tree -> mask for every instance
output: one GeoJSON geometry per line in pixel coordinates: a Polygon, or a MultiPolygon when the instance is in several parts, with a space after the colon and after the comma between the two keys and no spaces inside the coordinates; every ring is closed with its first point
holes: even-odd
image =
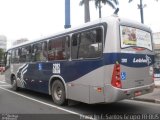
{"type": "Polygon", "coordinates": [[[1,47],[0,49],[0,64],[3,64],[4,60],[4,51],[1,47]]]}
{"type": "MultiPolygon", "coordinates": [[[[144,23],[143,10],[144,7],[146,7],[146,4],[142,5],[144,4],[142,2],[144,1],[140,0],[140,4],[138,4],[138,9],[140,9],[141,22],[142,23],[144,23]]],[[[129,3],[133,1],[134,0],[130,0],[128,1],[129,3]]],[[[158,3],[158,0],[154,0],[157,1],[158,3]]]]}
{"type": "Polygon", "coordinates": [[[102,2],[105,6],[107,4],[114,9],[116,9],[116,7],[119,3],[118,0],[94,0],[95,2],[96,9],[97,7],[99,10],[99,17],[100,19],[102,15],[101,14],[101,4],[102,2]]]}
{"type": "Polygon", "coordinates": [[[106,4],[107,4],[113,8],[115,9],[117,7],[115,6],[119,4],[118,0],[81,0],[80,3],[81,6],[84,5],[84,10],[85,18],[85,22],[89,22],[90,20],[90,16],[89,3],[90,1],[94,1],[95,3],[96,8],[99,8],[99,18],[101,18],[101,3],[106,4]]]}
{"type": "Polygon", "coordinates": [[[80,3],[81,6],[84,5],[84,15],[85,15],[84,19],[85,23],[90,21],[90,14],[89,5],[89,1],[92,1],[90,0],[81,0],[80,3]]]}

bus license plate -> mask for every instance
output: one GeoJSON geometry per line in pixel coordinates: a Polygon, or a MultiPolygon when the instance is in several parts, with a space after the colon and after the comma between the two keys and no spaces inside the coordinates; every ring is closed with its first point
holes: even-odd
{"type": "Polygon", "coordinates": [[[133,94],[136,96],[140,96],[142,94],[141,91],[137,91],[133,94]]]}

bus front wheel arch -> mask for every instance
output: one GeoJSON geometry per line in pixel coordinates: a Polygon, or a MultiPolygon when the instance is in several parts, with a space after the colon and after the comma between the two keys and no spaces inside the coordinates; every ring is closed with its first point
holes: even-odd
{"type": "Polygon", "coordinates": [[[65,87],[63,83],[60,79],[54,79],[56,80],[52,81],[51,88],[51,95],[53,100],[55,104],[60,105],[66,105],[67,101],[66,98],[66,94],[65,87]]]}

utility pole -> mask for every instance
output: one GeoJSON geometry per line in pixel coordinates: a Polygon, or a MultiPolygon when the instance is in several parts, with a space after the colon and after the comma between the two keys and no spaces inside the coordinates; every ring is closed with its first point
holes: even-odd
{"type": "Polygon", "coordinates": [[[66,29],[71,27],[70,22],[70,0],[65,0],[65,23],[64,28],[66,29]]]}
{"type": "Polygon", "coordinates": [[[141,23],[144,23],[143,10],[144,6],[143,5],[142,0],[140,0],[140,5],[139,6],[141,18],[141,23]]]}
{"type": "MultiPolygon", "coordinates": [[[[138,9],[140,9],[141,22],[141,23],[145,23],[144,22],[143,9],[144,8],[148,5],[144,4],[143,4],[142,0],[140,0],[140,4],[138,4],[138,9]]],[[[130,0],[128,1],[129,3],[133,1],[134,0],[130,0]]],[[[160,0],[154,0],[158,2],[160,0]]]]}
{"type": "Polygon", "coordinates": [[[141,22],[141,23],[145,23],[144,22],[143,9],[144,8],[148,5],[144,4],[143,4],[142,0],[140,0],[140,4],[138,4],[138,9],[140,9],[141,22]]]}

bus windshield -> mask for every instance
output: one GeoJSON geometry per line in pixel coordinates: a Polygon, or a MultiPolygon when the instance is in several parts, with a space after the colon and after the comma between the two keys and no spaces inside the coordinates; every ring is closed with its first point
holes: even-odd
{"type": "Polygon", "coordinates": [[[120,30],[121,44],[121,48],[132,47],[132,46],[136,47],[140,47],[147,48],[147,49],[152,50],[152,46],[151,35],[149,32],[139,29],[131,27],[125,26],[120,26],[120,30]]]}

